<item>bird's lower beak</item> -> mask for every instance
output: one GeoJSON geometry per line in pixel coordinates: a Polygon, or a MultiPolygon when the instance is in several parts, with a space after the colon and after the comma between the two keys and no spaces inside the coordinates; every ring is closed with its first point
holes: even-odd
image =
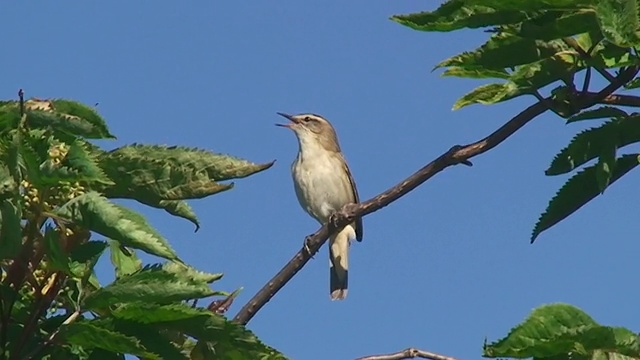
{"type": "Polygon", "coordinates": [[[277,112],[277,114],[287,119],[292,123],[284,124],[274,124],[277,126],[289,128],[291,128],[292,125],[297,123],[296,119],[291,115],[285,113],[277,112]]]}

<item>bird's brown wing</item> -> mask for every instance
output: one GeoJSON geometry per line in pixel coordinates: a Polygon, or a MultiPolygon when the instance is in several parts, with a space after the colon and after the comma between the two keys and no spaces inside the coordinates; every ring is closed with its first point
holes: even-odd
{"type": "MultiPolygon", "coordinates": [[[[345,170],[348,176],[349,181],[353,195],[354,203],[359,203],[359,197],[356,185],[349,168],[343,156],[343,162],[345,170]]],[[[363,226],[362,219],[360,216],[355,222],[355,227],[356,237],[357,241],[362,241],[363,235],[363,226]]]]}

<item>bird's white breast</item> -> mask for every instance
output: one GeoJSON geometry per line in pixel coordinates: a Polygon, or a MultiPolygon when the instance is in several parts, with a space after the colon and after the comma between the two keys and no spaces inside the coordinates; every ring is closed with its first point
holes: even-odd
{"type": "Polygon", "coordinates": [[[325,223],[331,214],[346,204],[354,201],[354,198],[348,176],[345,171],[345,165],[340,154],[329,152],[323,149],[317,149],[300,153],[292,165],[292,170],[296,194],[301,205],[311,216],[321,223],[325,223]]]}

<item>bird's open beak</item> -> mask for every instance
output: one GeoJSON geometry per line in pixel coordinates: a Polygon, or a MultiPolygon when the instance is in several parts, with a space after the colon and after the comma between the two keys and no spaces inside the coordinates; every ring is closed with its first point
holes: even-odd
{"type": "Polygon", "coordinates": [[[274,124],[277,126],[289,128],[291,128],[292,123],[296,124],[299,122],[291,115],[285,113],[277,112],[277,114],[288,119],[291,123],[285,124],[274,124]]]}

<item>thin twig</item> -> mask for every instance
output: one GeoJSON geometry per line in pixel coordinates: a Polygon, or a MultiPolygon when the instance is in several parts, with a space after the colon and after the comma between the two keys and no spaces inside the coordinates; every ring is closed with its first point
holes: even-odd
{"type": "Polygon", "coordinates": [[[406,359],[419,358],[435,360],[458,360],[455,358],[451,357],[430,352],[413,348],[407,348],[407,349],[394,353],[388,354],[372,355],[359,358],[355,360],[399,360],[406,359]]]}
{"type": "Polygon", "coordinates": [[[49,336],[49,338],[40,344],[31,352],[26,356],[26,359],[33,359],[41,351],[47,346],[51,344],[55,339],[60,332],[63,327],[72,323],[81,315],[81,310],[77,309],[49,336]]]}
{"type": "MultiPolygon", "coordinates": [[[[400,183],[375,197],[359,204],[347,204],[339,211],[333,214],[329,223],[324,225],[313,234],[307,237],[305,242],[308,248],[302,247],[294,257],[246,303],[234,318],[235,323],[245,324],[299,271],[320,248],[332,233],[352,222],[357,218],[367,215],[384,207],[403,196],[446,168],[479,155],[497,146],[534,118],[546,111],[547,107],[540,101],[518,114],[487,137],[467,145],[453,147],[400,183]]],[[[606,99],[615,91],[633,78],[638,73],[639,67],[632,67],[620,73],[615,80],[601,91],[590,96],[577,98],[574,108],[579,110],[589,107],[606,99]]]]}

